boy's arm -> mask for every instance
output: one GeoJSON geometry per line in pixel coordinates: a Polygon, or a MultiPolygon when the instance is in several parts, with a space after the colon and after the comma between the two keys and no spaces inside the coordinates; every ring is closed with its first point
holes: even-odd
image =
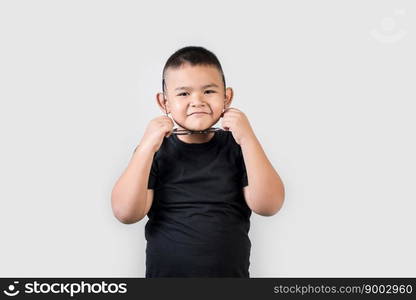
{"type": "Polygon", "coordinates": [[[131,224],[140,221],[147,213],[152,203],[153,197],[153,190],[148,189],[148,184],[149,176],[154,154],[154,151],[148,148],[138,146],[135,150],[128,166],[116,183],[112,191],[111,197],[113,213],[119,221],[125,224],[131,224]]]}
{"type": "Polygon", "coordinates": [[[244,188],[244,194],[247,204],[251,210],[260,215],[265,216],[271,216],[277,213],[283,205],[285,194],[284,186],[282,180],[269,161],[254,133],[252,133],[242,140],[240,144],[244,160],[249,185],[244,188]]]}

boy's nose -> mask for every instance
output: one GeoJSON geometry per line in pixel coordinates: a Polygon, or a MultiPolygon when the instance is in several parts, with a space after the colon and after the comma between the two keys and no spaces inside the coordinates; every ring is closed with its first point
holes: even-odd
{"type": "Polygon", "coordinates": [[[195,97],[195,98],[191,100],[191,106],[204,106],[206,105],[204,101],[202,101],[199,97],[195,97]]]}
{"type": "Polygon", "coordinates": [[[192,105],[190,106],[195,107],[202,107],[206,106],[206,104],[202,102],[197,102],[199,103],[194,102],[190,104],[192,105]]]}

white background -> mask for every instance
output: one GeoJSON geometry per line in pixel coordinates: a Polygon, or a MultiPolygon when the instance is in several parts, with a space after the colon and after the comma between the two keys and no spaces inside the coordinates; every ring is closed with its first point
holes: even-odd
{"type": "Polygon", "coordinates": [[[250,277],[291,277],[416,276],[415,209],[415,125],[416,75],[415,42],[416,2],[409,1],[192,1],[0,1],[0,277],[144,277],[145,255],[144,220],[132,225],[123,225],[112,215],[110,196],[113,185],[126,166],[149,121],[162,113],[156,105],[155,96],[161,89],[161,71],[168,57],[179,48],[190,45],[202,46],[214,52],[222,63],[227,83],[235,92],[233,106],[245,112],[266,153],[285,183],[286,197],[283,209],[270,218],[252,214],[250,236],[252,245],[250,277]]]}

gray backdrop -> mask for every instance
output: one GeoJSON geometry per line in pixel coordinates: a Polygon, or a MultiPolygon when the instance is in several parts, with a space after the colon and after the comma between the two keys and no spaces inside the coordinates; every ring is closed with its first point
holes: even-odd
{"type": "Polygon", "coordinates": [[[233,105],[245,113],[270,160],[286,184],[286,197],[283,209],[273,217],[262,217],[253,213],[250,235],[252,246],[250,273],[252,277],[286,277],[416,276],[414,228],[416,151],[414,135],[415,121],[415,44],[416,1],[195,1],[0,1],[0,8],[0,155],[0,276],[17,277],[144,277],[145,255],[144,220],[132,225],[124,225],[116,220],[111,212],[110,196],[113,185],[126,166],[149,121],[162,114],[155,102],[155,95],[161,88],[161,72],[166,59],[180,47],[191,45],[203,46],[215,53],[222,63],[228,86],[233,87],[235,94],[233,105]]]}

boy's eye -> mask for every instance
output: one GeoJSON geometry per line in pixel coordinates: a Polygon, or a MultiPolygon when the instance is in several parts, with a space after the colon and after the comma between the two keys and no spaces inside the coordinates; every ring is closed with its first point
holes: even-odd
{"type": "MultiPolygon", "coordinates": [[[[177,95],[178,96],[182,96],[187,94],[187,92],[184,92],[177,95]]],[[[217,91],[212,90],[208,90],[204,92],[210,92],[214,93],[217,91]]]]}

